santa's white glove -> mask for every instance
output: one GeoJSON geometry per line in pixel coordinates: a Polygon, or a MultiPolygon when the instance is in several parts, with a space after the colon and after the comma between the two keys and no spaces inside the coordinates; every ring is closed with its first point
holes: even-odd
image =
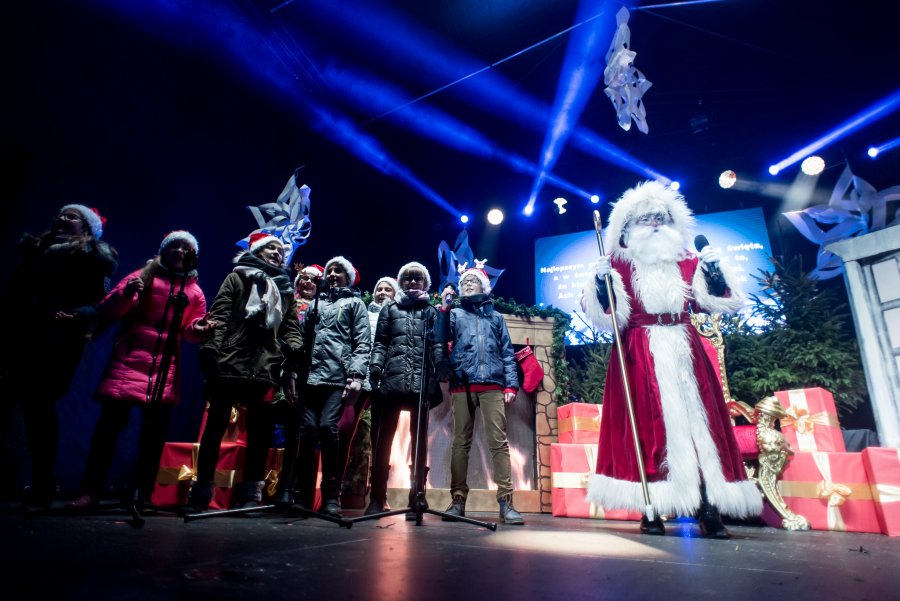
{"type": "Polygon", "coordinates": [[[710,246],[706,246],[700,251],[699,256],[700,261],[705,264],[708,265],[716,264],[720,262],[721,256],[717,250],[710,246]]]}
{"type": "Polygon", "coordinates": [[[609,255],[602,255],[598,260],[595,273],[601,278],[602,278],[611,273],[611,261],[609,255]]]}

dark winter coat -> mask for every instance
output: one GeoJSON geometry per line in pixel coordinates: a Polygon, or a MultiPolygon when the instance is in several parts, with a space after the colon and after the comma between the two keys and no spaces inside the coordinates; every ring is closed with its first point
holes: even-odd
{"type": "Polygon", "coordinates": [[[347,379],[351,377],[358,377],[364,380],[364,388],[368,389],[367,373],[371,344],[371,338],[367,306],[360,298],[359,293],[347,288],[333,288],[327,292],[320,294],[318,301],[318,322],[315,326],[315,339],[312,349],[311,367],[307,384],[314,386],[345,386],[347,379]]]}
{"type": "Polygon", "coordinates": [[[256,268],[277,284],[281,299],[282,320],[277,329],[267,329],[260,320],[247,318],[245,309],[253,287],[258,286],[257,291],[261,296],[265,288],[265,279],[260,275],[259,281],[235,271],[227,275],[211,306],[210,319],[219,322],[219,326],[207,335],[200,349],[200,360],[208,379],[237,380],[278,386],[283,362],[290,371],[297,371],[302,344],[299,319],[296,310],[293,288],[284,270],[272,267],[251,253],[244,253],[238,261],[238,265],[256,268]]]}
{"type": "MultiPolygon", "coordinates": [[[[437,314],[437,309],[429,304],[427,300],[412,301],[402,296],[397,302],[391,301],[386,302],[380,312],[376,328],[370,365],[371,379],[373,383],[378,382],[378,390],[382,395],[417,394],[421,391],[423,359],[426,325],[433,329],[437,314]]],[[[428,369],[432,369],[441,358],[440,346],[433,338],[429,350],[428,369]]]]}
{"type": "Polygon", "coordinates": [[[109,289],[111,277],[117,266],[117,252],[107,244],[90,236],[76,237],[60,241],[49,233],[39,238],[27,235],[19,245],[20,259],[12,274],[3,298],[3,306],[9,343],[2,346],[5,356],[2,365],[11,380],[39,379],[41,391],[51,397],[58,397],[65,393],[79,364],[85,342],[96,319],[98,305],[109,289]],[[58,310],[72,314],[74,319],[59,320],[54,317],[58,310]]]}
{"type": "MultiPolygon", "coordinates": [[[[148,403],[159,376],[159,370],[171,326],[174,309],[173,301],[180,288],[181,278],[164,269],[156,258],[154,262],[155,274],[150,285],[146,286],[142,292],[128,297],[125,293],[128,280],[142,275],[143,270],[138,270],[125,277],[100,303],[100,312],[103,320],[121,322],[106,371],[95,396],[100,401],[122,401],[136,403],[148,403]]],[[[206,313],[206,302],[194,272],[185,281],[184,292],[188,301],[178,332],[191,342],[200,342],[200,337],[194,330],[194,326],[206,313]]],[[[180,339],[169,365],[160,402],[169,405],[177,404],[180,360],[180,339]]]]}
{"type": "Polygon", "coordinates": [[[453,373],[453,385],[474,384],[497,384],[506,389],[517,389],[519,385],[513,349],[504,317],[493,310],[493,303],[484,295],[473,295],[460,298],[460,306],[441,313],[441,323],[438,327],[439,339],[451,342],[450,367],[453,373]]]}

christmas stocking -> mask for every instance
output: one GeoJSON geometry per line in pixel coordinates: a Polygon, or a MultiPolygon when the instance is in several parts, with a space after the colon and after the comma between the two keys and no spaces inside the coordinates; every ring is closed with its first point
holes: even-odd
{"type": "MultiPolygon", "coordinates": [[[[527,393],[534,392],[542,380],[544,372],[540,364],[534,355],[531,347],[527,346],[515,353],[515,357],[522,370],[523,374],[522,390],[527,393]]],[[[528,338],[525,343],[528,344],[528,338]]]]}

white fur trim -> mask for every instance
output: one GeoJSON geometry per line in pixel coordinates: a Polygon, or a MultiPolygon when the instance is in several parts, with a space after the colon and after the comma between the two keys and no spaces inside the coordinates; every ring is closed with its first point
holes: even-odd
{"type": "Polygon", "coordinates": [[[427,268],[421,263],[413,261],[402,266],[398,272],[396,281],[400,282],[405,272],[411,269],[415,269],[421,271],[425,277],[425,285],[424,289],[426,292],[430,290],[432,282],[430,274],[427,268]]]}
{"type": "Polygon", "coordinates": [[[378,286],[383,282],[386,282],[394,289],[395,297],[400,294],[400,288],[397,280],[389,276],[383,276],[377,281],[373,287],[373,297],[378,286]]]}
{"type": "Polygon", "coordinates": [[[283,246],[282,242],[278,237],[268,234],[259,238],[249,245],[249,251],[253,253],[262,248],[271,242],[275,241],[276,242],[283,246]]]}
{"type": "MultiPolygon", "coordinates": [[[[688,325],[672,326],[651,326],[646,328],[649,338],[649,349],[653,357],[666,433],[666,464],[668,472],[666,481],[650,483],[650,496],[653,506],[662,514],[691,516],[699,507],[701,474],[706,486],[709,501],[724,514],[739,517],[758,515],[762,510],[762,498],[755,486],[747,480],[727,482],[724,477],[718,452],[709,430],[707,415],[699,395],[688,338],[688,325]]],[[[644,504],[640,482],[620,481],[601,475],[594,475],[588,485],[588,499],[608,509],[619,508],[641,509],[644,504]]]]}
{"type": "Polygon", "coordinates": [[[330,264],[337,263],[341,265],[348,276],[348,286],[355,286],[358,282],[357,277],[357,272],[355,268],[349,260],[342,256],[336,256],[328,261],[325,265],[325,273],[327,274],[330,264]]]}
{"type": "MultiPolygon", "coordinates": [[[[591,278],[592,285],[586,287],[583,294],[586,315],[597,328],[606,331],[613,331],[611,315],[604,310],[597,297],[597,291],[596,278],[591,278]]],[[[620,328],[624,328],[630,318],[631,308],[631,302],[626,293],[621,274],[617,270],[612,270],[611,274],[616,311],[616,315],[620,328]]]]}
{"type": "Polygon", "coordinates": [[[183,230],[176,230],[165,236],[160,245],[159,250],[159,254],[161,254],[167,246],[177,241],[185,241],[192,247],[195,253],[199,254],[199,245],[197,240],[190,232],[183,230]]]}
{"type": "Polygon", "coordinates": [[[67,204],[60,209],[58,214],[66,210],[73,210],[77,211],[88,225],[94,238],[100,239],[103,234],[103,224],[101,218],[90,208],[81,204],[67,204]]]}
{"type": "Polygon", "coordinates": [[[462,292],[462,280],[468,276],[473,275],[481,282],[483,290],[482,291],[483,294],[490,294],[492,289],[489,279],[483,269],[477,268],[470,268],[465,270],[459,275],[460,291],[460,296],[465,296],[462,292]]]}
{"type": "Polygon", "coordinates": [[[611,254],[621,255],[620,239],[629,222],[642,215],[663,211],[668,212],[672,218],[675,227],[688,239],[688,232],[694,228],[695,220],[681,193],[668,187],[657,181],[645,181],[626,191],[613,206],[606,230],[606,251],[611,254]]]}
{"type": "Polygon", "coordinates": [[[692,284],[695,298],[699,306],[709,313],[735,313],[743,307],[746,300],[735,275],[725,263],[719,262],[719,266],[724,278],[732,296],[726,297],[713,296],[709,292],[706,280],[700,263],[694,275],[692,284]]]}

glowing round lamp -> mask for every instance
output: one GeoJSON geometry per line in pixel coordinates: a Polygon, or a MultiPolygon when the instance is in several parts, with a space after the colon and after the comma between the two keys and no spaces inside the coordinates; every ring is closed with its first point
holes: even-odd
{"type": "Polygon", "coordinates": [[[807,157],[801,164],[801,170],[805,175],[813,176],[822,173],[825,167],[825,162],[821,157],[813,155],[814,156],[807,157]]]}
{"type": "Polygon", "coordinates": [[[872,158],[874,158],[878,156],[879,152],[878,148],[874,147],[870,147],[867,152],[868,156],[872,158]]]}
{"type": "Polygon", "coordinates": [[[470,218],[466,215],[461,215],[460,217],[460,221],[465,224],[466,223],[468,223],[469,219],[470,218]]]}
{"type": "Polygon", "coordinates": [[[719,185],[724,189],[728,189],[734,186],[736,182],[737,178],[736,173],[732,170],[726,170],[720,174],[718,181],[719,185]]]}
{"type": "Polygon", "coordinates": [[[499,225],[504,220],[504,215],[502,211],[498,209],[493,209],[488,212],[487,217],[488,222],[493,225],[499,225]]]}
{"type": "Polygon", "coordinates": [[[599,203],[600,199],[599,195],[595,195],[597,194],[590,196],[590,201],[595,204],[599,203]]]}

